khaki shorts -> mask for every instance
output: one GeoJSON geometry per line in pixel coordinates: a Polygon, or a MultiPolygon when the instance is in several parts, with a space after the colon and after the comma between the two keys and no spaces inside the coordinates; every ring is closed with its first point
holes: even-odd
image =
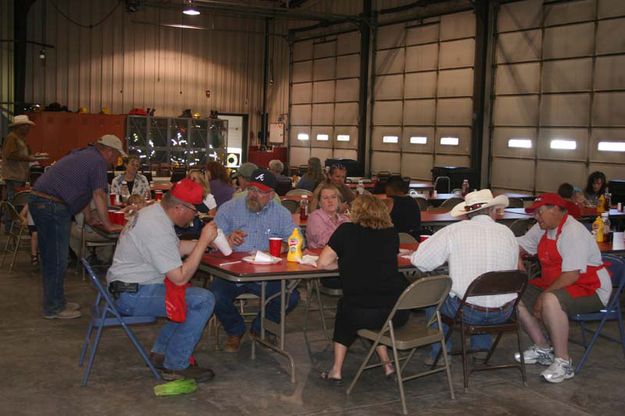
{"type": "MultiPolygon", "coordinates": [[[[571,316],[582,313],[596,312],[605,307],[596,293],[590,296],[579,297],[575,298],[571,297],[569,293],[564,289],[553,290],[552,292],[557,298],[564,312],[569,316],[571,316]]],[[[543,290],[529,283],[526,290],[523,295],[521,300],[531,313],[531,312],[538,297],[543,291],[543,290]]]]}

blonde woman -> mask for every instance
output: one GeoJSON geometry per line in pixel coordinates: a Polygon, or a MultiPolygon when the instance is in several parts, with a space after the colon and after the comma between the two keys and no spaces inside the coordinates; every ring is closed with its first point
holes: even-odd
{"type": "Polygon", "coordinates": [[[347,216],[339,212],[339,208],[342,202],[339,190],[333,184],[321,184],[319,192],[318,206],[314,208],[307,221],[306,236],[307,246],[310,248],[323,248],[339,225],[350,220],[347,216]]]}
{"type": "MultiPolygon", "coordinates": [[[[391,221],[387,208],[382,201],[370,195],[362,195],[352,202],[351,222],[343,223],[338,227],[321,253],[318,262],[320,268],[334,269],[338,267],[344,296],[338,301],[333,339],[334,343],[334,359],[332,368],[322,373],[321,377],[331,383],[342,384],[342,368],[348,348],[356,338],[358,329],[380,329],[401,293],[407,286],[407,281],[398,270],[397,257],[399,249],[399,237],[391,221]]],[[[383,364],[384,374],[388,377],[395,373],[385,346],[380,346],[375,350],[383,364]]],[[[404,325],[408,319],[409,311],[403,311],[394,316],[394,325],[398,327],[404,325]]]]}
{"type": "Polygon", "coordinates": [[[203,197],[203,206],[207,207],[205,209],[201,206],[197,207],[200,212],[207,212],[209,215],[214,217],[216,213],[217,204],[213,195],[212,195],[208,180],[206,179],[206,175],[201,170],[197,169],[191,169],[187,175],[188,178],[202,186],[204,190],[203,197]]]}

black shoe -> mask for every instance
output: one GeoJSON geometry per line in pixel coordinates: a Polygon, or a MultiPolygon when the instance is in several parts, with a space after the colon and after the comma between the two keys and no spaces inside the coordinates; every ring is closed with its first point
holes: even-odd
{"type": "Polygon", "coordinates": [[[173,370],[165,369],[161,370],[161,375],[164,380],[169,381],[188,378],[193,378],[198,383],[208,382],[214,378],[215,374],[211,369],[191,366],[187,368],[182,370],[173,370]]]}

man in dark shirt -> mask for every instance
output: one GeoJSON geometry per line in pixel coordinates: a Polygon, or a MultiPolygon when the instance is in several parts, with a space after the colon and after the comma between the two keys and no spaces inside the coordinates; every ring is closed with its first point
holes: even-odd
{"type": "Polygon", "coordinates": [[[79,304],[65,301],[64,290],[64,277],[67,267],[68,251],[72,216],[82,210],[89,225],[100,223],[102,228],[109,232],[119,231],[121,227],[113,224],[108,220],[107,203],[107,167],[118,159],[119,155],[125,156],[120,139],[113,135],[104,135],[92,146],[74,151],[60,160],[45,172],[38,180],[31,193],[29,204],[30,212],[37,227],[42,263],[44,319],[71,319],[80,317],[79,304]],[[92,199],[95,205],[97,215],[95,218],[87,207],[92,199]]]}
{"type": "Polygon", "coordinates": [[[391,206],[390,216],[397,232],[407,233],[419,240],[421,219],[419,204],[411,197],[406,195],[408,187],[401,176],[392,176],[387,181],[385,189],[386,194],[389,198],[389,203],[391,206]]]}

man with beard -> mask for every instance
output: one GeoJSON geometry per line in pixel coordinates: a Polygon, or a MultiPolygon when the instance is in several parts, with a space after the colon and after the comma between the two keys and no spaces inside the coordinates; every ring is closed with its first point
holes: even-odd
{"type": "MultiPolygon", "coordinates": [[[[252,173],[245,198],[235,198],[225,203],[219,208],[215,221],[217,225],[228,237],[228,241],[235,252],[249,252],[257,250],[268,251],[270,237],[279,237],[285,242],[295,227],[291,213],[280,204],[274,201],[276,182],[275,176],[267,169],[257,169],[252,173]]],[[[228,337],[224,345],[224,352],[235,352],[239,350],[242,337],[245,333],[245,323],[233,302],[238,295],[250,293],[260,296],[261,286],[258,282],[236,283],[217,278],[210,287],[216,299],[215,314],[222,324],[228,337]]],[[[266,306],[266,318],[278,323],[280,319],[280,307],[279,298],[275,298],[266,306]]],[[[280,281],[269,281],[266,285],[266,293],[267,299],[280,291],[280,281]]],[[[287,306],[287,314],[295,307],[300,296],[296,290],[290,295],[287,306]]],[[[249,329],[253,337],[260,333],[260,318],[258,314],[249,329]]]]}

